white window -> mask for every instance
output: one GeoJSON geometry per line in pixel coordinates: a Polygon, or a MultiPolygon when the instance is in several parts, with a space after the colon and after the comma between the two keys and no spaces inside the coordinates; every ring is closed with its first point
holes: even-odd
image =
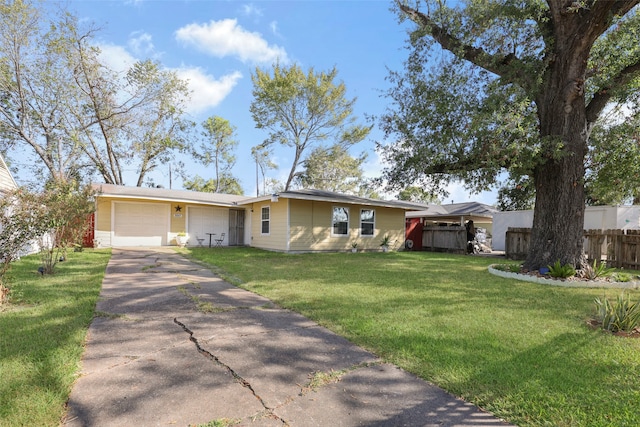
{"type": "Polygon", "coordinates": [[[333,207],[332,228],[332,235],[343,236],[348,235],[349,225],[349,209],[345,207],[333,207]]]}
{"type": "Polygon", "coordinates": [[[375,227],[375,211],[372,209],[362,209],[360,217],[360,236],[373,236],[375,227]]]}
{"type": "Polygon", "coordinates": [[[261,212],[261,234],[269,234],[270,232],[270,207],[266,206],[268,207],[262,207],[261,212]]]}

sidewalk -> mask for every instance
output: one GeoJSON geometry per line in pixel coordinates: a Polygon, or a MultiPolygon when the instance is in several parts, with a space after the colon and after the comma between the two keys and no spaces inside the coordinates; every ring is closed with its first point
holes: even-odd
{"type": "Polygon", "coordinates": [[[495,427],[507,424],[394,366],[382,362],[375,356],[299,315],[276,307],[267,299],[228,284],[198,264],[189,261],[167,248],[148,249],[115,249],[107,269],[97,310],[98,315],[91,324],[80,377],[75,384],[68,403],[68,412],[62,424],[69,427],[152,426],[196,426],[223,419],[234,420],[238,426],[474,426],[495,427]]]}

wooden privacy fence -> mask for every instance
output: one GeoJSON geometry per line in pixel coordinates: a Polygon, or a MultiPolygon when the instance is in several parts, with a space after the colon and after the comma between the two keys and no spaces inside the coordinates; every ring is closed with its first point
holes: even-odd
{"type": "Polygon", "coordinates": [[[505,245],[505,256],[510,259],[525,259],[528,253],[530,242],[531,228],[517,228],[509,227],[506,234],[505,245]]]}
{"type": "Polygon", "coordinates": [[[466,252],[467,240],[466,228],[461,226],[432,226],[423,228],[422,245],[423,250],[439,252],[455,252],[464,253],[466,252]]]}
{"type": "MultiPolygon", "coordinates": [[[[640,230],[599,230],[585,230],[584,235],[584,250],[589,261],[597,260],[606,262],[609,267],[633,269],[640,270],[640,230]]],[[[529,249],[531,228],[508,228],[505,244],[505,254],[508,259],[525,259],[529,249]]]]}

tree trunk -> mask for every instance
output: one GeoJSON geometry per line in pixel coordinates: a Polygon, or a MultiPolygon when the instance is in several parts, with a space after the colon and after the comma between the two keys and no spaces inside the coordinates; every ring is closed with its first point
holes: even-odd
{"type": "Polygon", "coordinates": [[[583,86],[586,63],[586,56],[570,46],[566,46],[567,50],[573,49],[572,53],[557,54],[556,58],[565,58],[549,70],[542,88],[536,101],[540,123],[540,133],[543,145],[544,159],[534,170],[534,179],[536,190],[536,199],[532,232],[529,250],[525,265],[529,270],[536,270],[559,261],[580,268],[582,262],[585,201],[584,181],[585,171],[584,161],[587,150],[588,130],[583,86]]]}
{"type": "Polygon", "coordinates": [[[289,191],[291,185],[295,176],[298,165],[300,161],[301,155],[305,145],[296,144],[295,156],[292,167],[285,185],[284,192],[289,191]]]}
{"type": "Polygon", "coordinates": [[[559,260],[563,265],[567,263],[580,268],[583,248],[584,210],[583,159],[580,155],[569,154],[562,159],[555,161],[550,161],[536,169],[534,178],[536,187],[536,199],[533,226],[529,250],[525,266],[533,271],[551,264],[559,260]]]}

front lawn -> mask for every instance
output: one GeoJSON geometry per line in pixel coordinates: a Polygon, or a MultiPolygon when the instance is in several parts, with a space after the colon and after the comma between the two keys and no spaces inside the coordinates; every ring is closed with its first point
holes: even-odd
{"type": "Polygon", "coordinates": [[[110,258],[110,250],[88,250],[69,254],[68,260],[57,265],[55,275],[42,277],[37,271],[41,261],[37,255],[26,256],[13,264],[9,276],[8,284],[11,289],[11,304],[0,305],[0,426],[58,426],[65,409],[65,405],[78,370],[87,329],[92,318],[107,263],[110,258]]]}
{"type": "MultiPolygon", "coordinates": [[[[496,277],[487,272],[487,265],[500,260],[490,258],[419,252],[303,254],[295,255],[269,252],[248,248],[194,248],[185,251],[191,256],[209,263],[226,279],[242,287],[268,297],[281,306],[301,313],[382,357],[511,422],[523,426],[640,426],[640,339],[616,337],[589,327],[586,322],[595,312],[594,297],[605,295],[614,300],[622,290],[560,288],[496,277]]],[[[640,291],[628,291],[634,300],[640,300],[640,291]]]]}

